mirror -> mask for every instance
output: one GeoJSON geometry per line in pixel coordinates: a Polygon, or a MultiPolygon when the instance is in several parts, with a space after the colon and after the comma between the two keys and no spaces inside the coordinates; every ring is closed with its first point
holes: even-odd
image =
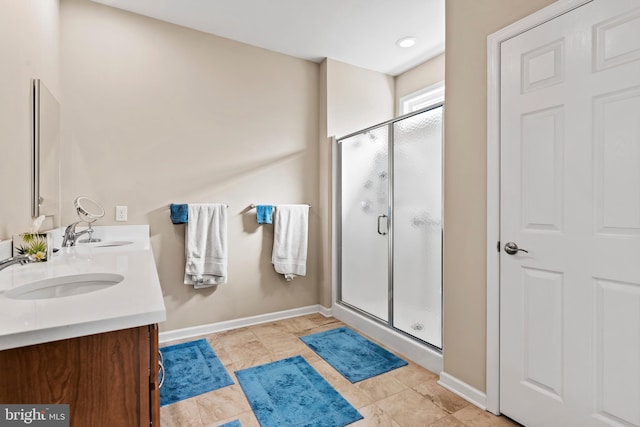
{"type": "Polygon", "coordinates": [[[83,221],[88,223],[90,228],[92,223],[98,219],[102,218],[105,214],[104,208],[97,202],[89,198],[84,196],[77,197],[74,202],[74,205],[77,211],[78,217],[83,221]]]}
{"type": "MultiPolygon", "coordinates": [[[[88,230],[84,231],[90,236],[86,239],[78,241],[81,243],[88,243],[99,242],[102,240],[98,238],[93,238],[93,234],[92,223],[101,218],[105,215],[104,208],[97,202],[85,196],[80,196],[75,199],[74,204],[77,214],[81,221],[88,223],[88,230]]],[[[75,227],[78,222],[69,226],[67,230],[71,229],[75,234],[75,227]]],[[[67,232],[65,233],[65,239],[63,242],[63,247],[66,240],[67,232]]],[[[78,234],[85,233],[82,232],[78,234]]]]}
{"type": "Polygon", "coordinates": [[[54,216],[54,225],[59,225],[60,176],[59,155],[60,125],[60,106],[57,100],[39,79],[33,79],[32,84],[32,216],[37,217],[41,215],[54,216]]]}

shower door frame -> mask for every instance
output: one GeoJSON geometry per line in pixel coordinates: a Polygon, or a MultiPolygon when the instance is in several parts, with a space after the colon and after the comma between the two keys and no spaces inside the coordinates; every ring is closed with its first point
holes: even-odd
{"type": "MultiPolygon", "coordinates": [[[[339,219],[336,226],[337,276],[337,293],[335,303],[345,307],[381,325],[427,346],[438,353],[442,353],[442,348],[436,346],[394,326],[394,280],[393,276],[394,260],[393,208],[394,202],[394,141],[395,137],[394,128],[395,123],[403,120],[442,107],[442,120],[444,125],[444,101],[439,101],[423,108],[360,130],[335,139],[337,148],[336,165],[336,171],[337,185],[335,186],[336,196],[335,218],[339,219]],[[387,233],[388,255],[387,259],[388,277],[388,321],[384,320],[343,300],[342,295],[342,204],[342,150],[341,141],[352,137],[387,125],[388,135],[388,190],[387,213],[387,233]]],[[[441,165],[441,224],[440,231],[442,236],[444,228],[444,132],[441,141],[442,146],[441,165]]],[[[443,335],[443,258],[441,258],[440,293],[440,328],[441,338],[443,335]]],[[[442,254],[443,239],[441,239],[441,250],[442,254]]]]}

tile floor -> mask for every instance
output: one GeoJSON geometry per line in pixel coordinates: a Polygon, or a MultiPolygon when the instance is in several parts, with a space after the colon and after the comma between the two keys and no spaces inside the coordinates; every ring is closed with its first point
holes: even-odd
{"type": "Polygon", "coordinates": [[[364,419],[353,423],[348,427],[449,427],[520,426],[508,418],[495,416],[478,408],[438,385],[437,375],[409,361],[409,365],[354,384],[349,382],[305,345],[298,337],[345,325],[340,321],[317,314],[313,314],[205,336],[233,379],[235,384],[161,408],[161,427],[218,426],[238,418],[244,427],[260,427],[234,375],[234,371],[300,354],[346,399],[363,415],[364,419]]]}

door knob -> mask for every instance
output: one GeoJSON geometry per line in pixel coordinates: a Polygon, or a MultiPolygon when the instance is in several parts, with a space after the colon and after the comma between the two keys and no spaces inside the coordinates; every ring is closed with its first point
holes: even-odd
{"type": "Polygon", "coordinates": [[[504,247],[505,252],[510,255],[514,255],[518,253],[520,251],[527,253],[529,252],[527,250],[518,248],[517,244],[513,242],[507,242],[504,247]]]}

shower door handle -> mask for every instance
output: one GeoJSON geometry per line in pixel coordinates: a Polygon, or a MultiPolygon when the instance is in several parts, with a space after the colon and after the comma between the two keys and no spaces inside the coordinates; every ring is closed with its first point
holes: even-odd
{"type": "Polygon", "coordinates": [[[378,226],[377,230],[378,234],[382,235],[386,235],[387,233],[387,231],[381,231],[381,225],[380,220],[383,219],[384,219],[386,224],[387,224],[385,228],[388,230],[388,224],[386,220],[388,218],[386,214],[381,214],[383,215],[378,216],[378,222],[377,226],[378,226]]]}

